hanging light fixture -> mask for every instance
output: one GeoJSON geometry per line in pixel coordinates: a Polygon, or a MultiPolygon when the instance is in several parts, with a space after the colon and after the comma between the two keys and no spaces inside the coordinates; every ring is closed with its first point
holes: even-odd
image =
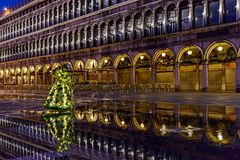
{"type": "Polygon", "coordinates": [[[223,46],[218,46],[217,50],[220,52],[223,51],[224,47],[223,49],[223,46]]]}
{"type": "Polygon", "coordinates": [[[140,59],[143,60],[144,58],[143,54],[141,57],[140,55],[140,59]]]}
{"type": "Polygon", "coordinates": [[[166,52],[162,53],[162,57],[166,57],[166,53],[164,53],[166,52]]]}
{"type": "Polygon", "coordinates": [[[124,61],[126,59],[123,57],[122,56],[121,61],[124,61]]]}
{"type": "Polygon", "coordinates": [[[108,63],[108,60],[106,59],[105,58],[104,63],[108,63]]]}
{"type": "Polygon", "coordinates": [[[189,56],[192,55],[193,51],[192,53],[192,50],[188,50],[190,51],[187,51],[187,53],[189,56]]]}

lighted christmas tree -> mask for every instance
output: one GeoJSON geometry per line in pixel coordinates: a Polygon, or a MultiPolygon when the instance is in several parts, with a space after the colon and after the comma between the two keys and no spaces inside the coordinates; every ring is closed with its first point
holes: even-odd
{"type": "Polygon", "coordinates": [[[64,64],[63,66],[56,69],[55,74],[55,82],[52,87],[48,95],[46,102],[44,103],[44,107],[49,109],[60,110],[66,111],[66,110],[70,111],[72,110],[74,106],[73,89],[74,82],[73,81],[72,75],[70,71],[71,70],[69,64],[64,64]]]}

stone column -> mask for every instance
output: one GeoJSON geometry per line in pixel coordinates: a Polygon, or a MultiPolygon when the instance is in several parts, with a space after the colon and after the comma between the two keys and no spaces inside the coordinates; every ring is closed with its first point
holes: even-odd
{"type": "Polygon", "coordinates": [[[203,4],[204,8],[203,15],[204,26],[207,26],[208,14],[208,4],[207,0],[203,0],[203,4]]]}
{"type": "Polygon", "coordinates": [[[164,20],[163,25],[163,32],[162,30],[163,34],[166,33],[167,33],[167,22],[168,24],[167,19],[167,12],[168,11],[164,10],[164,18],[163,22],[164,20]]]}
{"type": "Polygon", "coordinates": [[[223,23],[224,9],[224,0],[219,0],[220,4],[219,2],[219,21],[221,25],[223,23]]]}
{"type": "Polygon", "coordinates": [[[70,15],[69,17],[70,13],[70,3],[68,1],[67,6],[67,19],[65,20],[69,20],[69,19],[70,15]]]}
{"type": "Polygon", "coordinates": [[[92,27],[90,31],[91,35],[90,40],[91,40],[90,43],[90,47],[93,47],[93,42],[94,38],[93,40],[94,36],[94,29],[92,27]]]}
{"type": "Polygon", "coordinates": [[[240,0],[237,0],[236,11],[236,20],[237,22],[240,18],[240,0]]]}
{"type": "Polygon", "coordinates": [[[239,56],[236,60],[236,92],[240,93],[240,58],[239,56]]]}
{"type": "Polygon", "coordinates": [[[66,52],[69,51],[69,33],[66,33],[66,40],[67,40],[66,44],[64,44],[66,48],[65,52],[66,50],[66,52]]]}
{"type": "Polygon", "coordinates": [[[72,11],[72,18],[73,18],[77,17],[75,16],[76,10],[75,11],[76,7],[75,8],[76,3],[75,5],[75,0],[73,0],[73,3],[72,8],[73,6],[72,11]]]}
{"type": "Polygon", "coordinates": [[[202,69],[203,67],[202,72],[202,90],[203,92],[207,92],[208,88],[208,63],[206,60],[203,62],[203,66],[202,69]]]}
{"type": "Polygon", "coordinates": [[[155,13],[155,11],[152,15],[152,22],[151,31],[152,29],[151,34],[152,32],[151,36],[155,36],[155,30],[156,26],[155,17],[156,16],[155,13]]]}
{"type": "Polygon", "coordinates": [[[174,31],[175,32],[180,30],[179,21],[178,23],[179,19],[179,16],[180,18],[179,13],[179,9],[177,8],[175,8],[174,12],[175,10],[175,14],[176,16],[174,25],[175,25],[173,29],[174,31]]]}
{"type": "Polygon", "coordinates": [[[97,78],[98,82],[100,82],[102,78],[101,71],[100,69],[97,69],[96,73],[97,71],[97,78]]]}
{"type": "Polygon", "coordinates": [[[60,14],[59,7],[57,7],[57,23],[59,23],[60,14]]]}
{"type": "Polygon", "coordinates": [[[131,84],[134,85],[136,84],[136,80],[135,77],[136,79],[135,75],[136,70],[135,72],[136,69],[135,66],[131,65],[131,84]]]}
{"type": "Polygon", "coordinates": [[[175,64],[174,70],[175,84],[175,91],[179,91],[180,87],[179,74],[179,64],[177,61],[175,64]]]}
{"type": "MultiPolygon", "coordinates": [[[[34,80],[36,81],[34,83],[37,87],[38,83],[38,71],[37,73],[38,68],[35,68],[35,75],[34,80]]],[[[36,65],[36,67],[37,67],[37,66],[36,65]]]]}
{"type": "Polygon", "coordinates": [[[122,26],[123,26],[122,35],[122,41],[125,41],[126,29],[125,17],[123,17],[122,26]]]}
{"type": "Polygon", "coordinates": [[[195,90],[198,91],[199,91],[200,87],[199,76],[199,63],[197,63],[196,66],[196,79],[195,90]]]}
{"type": "Polygon", "coordinates": [[[152,76],[151,80],[152,82],[152,87],[155,91],[156,79],[156,67],[154,62],[152,65],[151,71],[152,73],[151,77],[152,76]]]}
{"type": "Polygon", "coordinates": [[[226,66],[224,62],[222,65],[222,88],[221,86],[223,92],[224,91],[226,90],[226,66]]]}
{"type": "Polygon", "coordinates": [[[194,18],[193,9],[193,5],[191,4],[189,4],[189,29],[192,29],[193,27],[193,16],[194,18]]]}
{"type": "Polygon", "coordinates": [[[85,14],[89,13],[88,12],[88,7],[87,3],[88,5],[88,0],[84,0],[85,2],[85,7],[84,5],[85,10],[85,14]]]}
{"type": "Polygon", "coordinates": [[[118,73],[117,68],[114,68],[114,80],[116,85],[118,85],[118,73]]]}
{"type": "Polygon", "coordinates": [[[99,7],[98,8],[99,10],[102,9],[102,0],[98,0],[98,5],[99,7]]]}
{"type": "Polygon", "coordinates": [[[45,85],[45,77],[46,79],[44,69],[43,67],[43,76],[42,81],[42,85],[45,85]]]}
{"type": "Polygon", "coordinates": [[[98,47],[101,43],[101,27],[96,28],[98,29],[98,38],[97,45],[98,47]]]}

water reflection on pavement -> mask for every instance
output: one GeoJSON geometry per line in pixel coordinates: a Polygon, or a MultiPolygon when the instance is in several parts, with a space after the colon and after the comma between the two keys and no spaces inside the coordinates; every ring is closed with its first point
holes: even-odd
{"type": "Polygon", "coordinates": [[[98,159],[115,159],[160,160],[213,160],[217,159],[222,160],[229,159],[234,160],[240,159],[240,155],[239,151],[240,147],[239,137],[240,119],[240,108],[222,106],[198,105],[167,103],[153,103],[142,101],[111,101],[113,100],[86,102],[79,105],[72,111],[67,113],[59,113],[55,111],[47,111],[42,109],[39,104],[43,103],[41,99],[33,99],[21,104],[26,107],[20,108],[21,100],[14,100],[7,103],[0,103],[7,110],[7,104],[13,104],[8,111],[1,111],[2,115],[0,118],[0,159],[98,159]],[[31,104],[39,107],[31,107],[31,104]],[[12,112],[9,110],[17,110],[12,112]]]}

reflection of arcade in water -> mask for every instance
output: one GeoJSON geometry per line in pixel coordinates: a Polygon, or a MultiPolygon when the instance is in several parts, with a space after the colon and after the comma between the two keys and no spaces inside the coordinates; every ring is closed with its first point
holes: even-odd
{"type": "Polygon", "coordinates": [[[68,159],[72,158],[77,159],[110,159],[165,160],[212,159],[230,159],[232,160],[237,159],[240,144],[239,141],[238,132],[240,123],[239,118],[240,109],[232,107],[211,106],[189,105],[165,103],[156,103],[121,101],[101,101],[97,102],[92,102],[76,108],[73,113],[62,114],[39,112],[24,112],[19,115],[0,116],[0,159],[10,159],[19,157],[22,159],[68,159]]]}

